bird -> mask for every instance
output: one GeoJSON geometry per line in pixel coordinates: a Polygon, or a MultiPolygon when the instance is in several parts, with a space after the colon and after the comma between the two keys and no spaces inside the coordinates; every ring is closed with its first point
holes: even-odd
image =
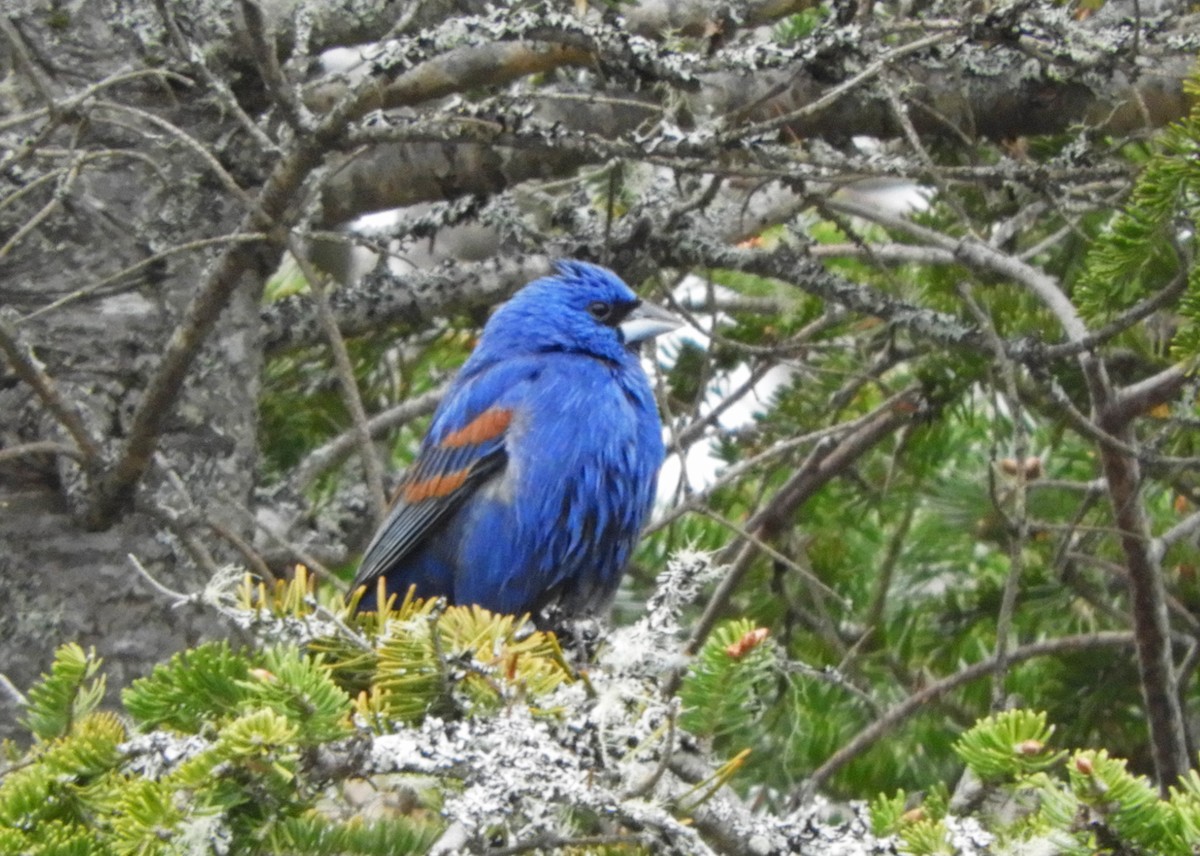
{"type": "Polygon", "coordinates": [[[678,318],[658,305],[643,301],[612,271],[585,261],[563,260],[552,275],[531,281],[494,312],[483,328],[475,348],[449,386],[412,463],[400,480],[391,506],[361,560],[350,591],[365,587],[357,610],[377,610],[377,582],[383,578],[387,595],[445,598],[449,604],[476,605],[495,613],[532,616],[535,623],[601,616],[609,606],[651,509],[665,452],[656,400],[639,356],[641,343],[682,326],[678,318]]]}

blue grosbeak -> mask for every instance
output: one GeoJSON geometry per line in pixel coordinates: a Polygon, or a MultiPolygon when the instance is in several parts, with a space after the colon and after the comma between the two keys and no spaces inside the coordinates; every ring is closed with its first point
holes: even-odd
{"type": "Polygon", "coordinates": [[[477,604],[495,612],[569,617],[593,614],[609,604],[652,504],[664,450],[654,397],[638,356],[638,343],[679,326],[679,321],[660,307],[644,303],[614,273],[595,265],[571,261],[558,264],[558,274],[529,283],[489,319],[476,346],[439,406],[413,464],[402,479],[390,511],[368,547],[352,586],[368,585],[359,609],[375,609],[377,578],[384,577],[388,593],[402,595],[413,585],[417,597],[443,596],[456,604],[477,604]]]}

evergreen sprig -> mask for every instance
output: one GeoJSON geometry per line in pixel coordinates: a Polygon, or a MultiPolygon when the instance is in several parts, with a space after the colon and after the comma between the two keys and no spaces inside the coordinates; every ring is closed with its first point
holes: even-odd
{"type": "Polygon", "coordinates": [[[1046,713],[1016,709],[1002,712],[985,718],[964,734],[954,746],[955,751],[975,774],[985,781],[1017,777],[1046,769],[1061,762],[1066,753],[1049,751],[1048,745],[1055,729],[1047,723],[1046,713]]]}
{"type": "MultiPolygon", "coordinates": [[[[986,786],[979,811],[1002,852],[1028,851],[1086,855],[1100,852],[1194,856],[1200,830],[1200,778],[1193,770],[1163,799],[1145,777],[1130,774],[1124,760],[1111,757],[1105,749],[1050,752],[1045,746],[1053,732],[1043,713],[1012,709],[981,720],[958,740],[954,749],[986,786]]],[[[944,835],[947,805],[941,798],[913,804],[902,790],[891,796],[882,795],[869,806],[872,825],[877,834],[897,834],[903,852],[926,856],[946,852],[944,835]]]]}
{"type": "Polygon", "coordinates": [[[527,628],[528,619],[493,614],[476,606],[442,609],[437,602],[406,601],[397,612],[395,629],[380,640],[372,691],[359,696],[358,712],[376,724],[383,718],[413,724],[429,713],[448,714],[486,712],[511,699],[522,697],[537,698],[574,678],[553,635],[527,628]]]}
{"type": "Polygon", "coordinates": [[[57,651],[50,670],[27,693],[25,715],[22,723],[39,739],[51,740],[69,733],[73,725],[99,704],[105,690],[105,676],[99,673],[100,662],[92,648],[86,652],[77,644],[72,643],[61,646],[57,651]]]}
{"type": "Polygon", "coordinates": [[[245,656],[230,649],[226,641],[206,643],[175,655],[166,663],[156,666],[149,676],[135,681],[121,694],[126,709],[142,729],[168,728],[185,733],[198,733],[204,724],[221,721],[234,715],[246,695],[245,684],[251,665],[245,656]]]}
{"type": "Polygon", "coordinates": [[[698,734],[718,738],[724,748],[733,752],[740,751],[750,739],[749,732],[756,717],[763,709],[763,696],[779,676],[776,652],[749,619],[737,619],[718,626],[701,650],[681,689],[683,708],[681,722],[685,728],[698,734]],[[746,741],[740,746],[736,745],[739,740],[746,741]]]}
{"type": "Polygon", "coordinates": [[[1086,317],[1104,319],[1161,289],[1182,270],[1187,286],[1179,305],[1179,327],[1171,342],[1175,359],[1200,357],[1200,269],[1192,261],[1200,244],[1200,71],[1184,83],[1193,104],[1187,117],[1169,126],[1157,141],[1135,185],[1129,201],[1091,248],[1074,296],[1086,317]]]}
{"type": "Polygon", "coordinates": [[[343,854],[416,853],[425,852],[434,841],[440,830],[439,824],[415,822],[406,818],[380,818],[369,820],[354,818],[344,823],[334,822],[314,812],[298,817],[289,818],[272,829],[268,845],[272,853],[300,853],[306,856],[339,856],[343,854]]]}
{"type": "MultiPolygon", "coordinates": [[[[1180,825],[1179,810],[1186,807],[1172,800],[1161,800],[1157,791],[1145,777],[1130,774],[1123,759],[1112,758],[1104,749],[1076,751],[1067,767],[1073,792],[1097,838],[1111,837],[1139,848],[1149,848],[1165,854],[1191,854],[1195,840],[1180,839],[1177,833],[1180,825]]],[[[1198,818],[1188,818],[1193,823],[1198,818]]]]}

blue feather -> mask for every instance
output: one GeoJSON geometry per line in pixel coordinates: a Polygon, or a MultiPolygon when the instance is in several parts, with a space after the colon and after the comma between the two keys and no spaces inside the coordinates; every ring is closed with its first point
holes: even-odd
{"type": "Polygon", "coordinates": [[[636,352],[637,342],[679,325],[664,310],[643,304],[619,278],[603,268],[580,262],[563,262],[558,275],[533,281],[494,314],[439,408],[414,463],[402,481],[395,504],[366,552],[354,584],[369,586],[359,608],[374,609],[375,579],[385,577],[388,591],[402,595],[413,584],[419,597],[437,596],[506,613],[539,613],[551,608],[564,615],[594,614],[607,607],[652,507],[664,447],[653,394],[636,352]]]}

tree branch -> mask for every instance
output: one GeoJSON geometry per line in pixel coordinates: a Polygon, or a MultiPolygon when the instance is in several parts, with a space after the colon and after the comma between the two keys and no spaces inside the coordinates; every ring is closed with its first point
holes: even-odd
{"type": "MultiPolygon", "coordinates": [[[[340,463],[352,452],[358,442],[356,429],[344,432],[311,452],[293,469],[289,482],[291,489],[299,494],[308,489],[322,474],[340,463]]],[[[415,418],[432,413],[444,395],[449,384],[445,384],[417,396],[406,400],[368,419],[367,429],[371,437],[376,437],[385,432],[405,424],[415,418]]]]}
{"type": "MultiPolygon", "coordinates": [[[[907,423],[923,404],[920,392],[910,390],[897,400],[879,409],[855,431],[841,440],[826,447],[815,449],[807,462],[777,491],[768,504],[745,523],[744,530],[759,540],[769,540],[777,536],[799,508],[821,487],[845,471],[856,460],[903,424],[907,423]]],[[[694,627],[685,647],[687,655],[695,655],[700,649],[748,570],[757,552],[753,542],[742,544],[735,540],[723,552],[723,561],[733,561],[706,606],[703,614],[694,627]]],[[[669,687],[676,686],[681,676],[676,676],[667,682],[669,687]]]]}
{"type": "Polygon", "coordinates": [[[345,342],[329,303],[324,275],[314,269],[300,241],[293,236],[288,241],[289,249],[309,284],[317,309],[318,318],[331,351],[339,385],[344,403],[352,418],[353,430],[367,480],[368,494],[372,503],[376,525],[382,521],[387,510],[387,499],[384,487],[382,468],[373,445],[371,432],[345,342]]]}
{"type": "Polygon", "coordinates": [[[46,374],[30,351],[20,343],[17,333],[7,312],[0,312],[0,348],[19,377],[30,386],[51,414],[73,439],[86,469],[98,463],[102,449],[86,427],[80,413],[61,396],[54,381],[46,374]]]}
{"type": "Polygon", "coordinates": [[[929,684],[890,709],[840,748],[816,769],[793,796],[792,802],[796,804],[804,802],[836,772],[863,753],[881,738],[932,702],[962,685],[986,676],[999,668],[1043,656],[1054,656],[1101,647],[1132,647],[1135,643],[1135,634],[1131,632],[1111,631],[1099,633],[1064,637],[1025,645],[1010,651],[1005,658],[992,657],[966,667],[952,675],[929,684]]]}

